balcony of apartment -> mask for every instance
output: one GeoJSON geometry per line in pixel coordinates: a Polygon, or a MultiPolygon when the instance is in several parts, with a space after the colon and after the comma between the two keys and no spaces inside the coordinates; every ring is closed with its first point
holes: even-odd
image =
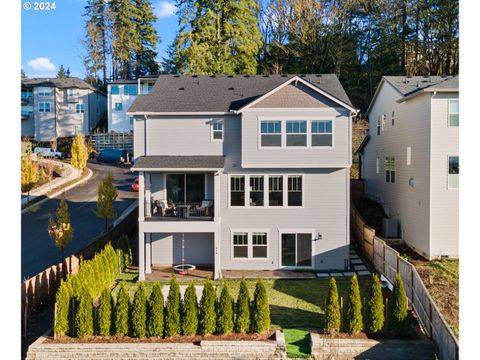
{"type": "Polygon", "coordinates": [[[21,93],[21,106],[26,106],[33,105],[33,94],[31,90],[22,90],[21,93]]]}

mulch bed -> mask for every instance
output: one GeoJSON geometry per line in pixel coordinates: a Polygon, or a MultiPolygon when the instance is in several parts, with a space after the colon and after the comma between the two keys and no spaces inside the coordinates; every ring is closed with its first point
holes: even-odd
{"type": "Polygon", "coordinates": [[[264,334],[240,334],[234,333],[226,335],[207,335],[203,336],[199,335],[193,336],[177,336],[166,338],[155,337],[149,338],[134,338],[126,336],[111,336],[105,337],[99,336],[95,336],[80,338],[75,338],[67,336],[58,337],[55,339],[51,336],[46,337],[45,343],[106,343],[198,343],[203,340],[214,341],[219,340],[226,341],[224,340],[237,341],[256,341],[275,340],[275,331],[272,330],[264,334]]]}

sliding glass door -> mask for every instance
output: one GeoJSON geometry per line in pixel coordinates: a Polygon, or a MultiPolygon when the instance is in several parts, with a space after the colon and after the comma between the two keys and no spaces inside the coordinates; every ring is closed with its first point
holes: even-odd
{"type": "Polygon", "coordinates": [[[188,203],[205,201],[205,174],[167,174],[166,177],[167,199],[177,204],[180,203],[188,203]]]}
{"type": "Polygon", "coordinates": [[[281,265],[291,267],[312,267],[312,233],[281,233],[281,265]]]}

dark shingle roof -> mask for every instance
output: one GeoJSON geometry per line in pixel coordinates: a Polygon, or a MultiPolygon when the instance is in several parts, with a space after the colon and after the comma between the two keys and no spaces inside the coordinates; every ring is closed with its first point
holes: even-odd
{"type": "Polygon", "coordinates": [[[71,77],[67,78],[34,78],[22,79],[22,87],[27,87],[44,86],[62,88],[69,88],[90,89],[94,91],[99,91],[98,89],[83,80],[76,77],[71,77]]]}
{"type": "Polygon", "coordinates": [[[430,87],[429,90],[458,90],[459,88],[459,78],[460,77],[456,76],[454,77],[439,83],[430,87]]]}
{"type": "Polygon", "coordinates": [[[185,168],[210,169],[220,169],[224,167],[224,156],[216,156],[212,155],[202,156],[159,156],[141,156],[136,160],[132,170],[145,169],[172,169],[176,168],[181,169],[185,168]]]}
{"type": "MultiPolygon", "coordinates": [[[[418,76],[411,77],[401,76],[384,76],[383,78],[397,90],[401,94],[404,96],[410,95],[417,91],[428,88],[434,86],[440,86],[442,83],[452,79],[452,76],[432,76],[428,77],[418,76]]],[[[457,82],[458,85],[458,79],[457,82]]]]}
{"type": "MultiPolygon", "coordinates": [[[[237,110],[272,90],[297,75],[192,75],[187,76],[171,75],[160,75],[150,94],[138,96],[128,111],[133,112],[228,112],[232,110],[237,110]]],[[[298,76],[348,105],[353,106],[335,74],[311,74],[298,76]]]]}

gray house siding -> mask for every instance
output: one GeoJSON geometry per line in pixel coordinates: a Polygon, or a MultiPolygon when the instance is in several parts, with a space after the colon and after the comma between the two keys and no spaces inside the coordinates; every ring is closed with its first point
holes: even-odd
{"type": "Polygon", "coordinates": [[[21,135],[24,136],[29,137],[33,137],[35,134],[34,124],[34,120],[33,115],[31,115],[27,118],[29,119],[22,119],[21,122],[21,135]]]}
{"type": "Polygon", "coordinates": [[[52,96],[39,96],[39,88],[35,87],[33,90],[34,104],[34,108],[33,112],[35,124],[34,128],[35,130],[35,140],[40,141],[49,141],[53,140],[56,136],[55,132],[56,124],[56,106],[55,108],[56,101],[55,97],[56,95],[56,91],[52,91],[52,96]],[[39,112],[39,102],[50,102],[51,104],[50,112],[39,112]]]}

